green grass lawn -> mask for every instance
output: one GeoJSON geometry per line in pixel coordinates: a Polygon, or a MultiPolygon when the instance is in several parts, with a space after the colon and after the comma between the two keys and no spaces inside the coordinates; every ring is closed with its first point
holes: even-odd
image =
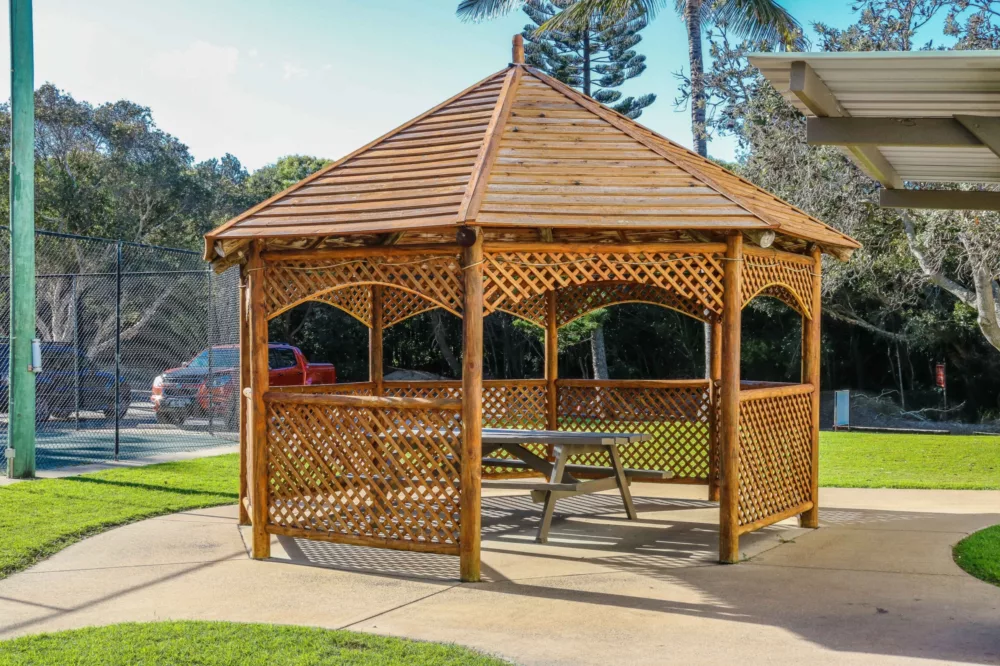
{"type": "Polygon", "coordinates": [[[914,435],[849,432],[822,432],[820,439],[820,482],[821,486],[852,487],[965,489],[1000,489],[1000,436],[914,435]]]}
{"type": "Polygon", "coordinates": [[[409,666],[502,666],[508,662],[457,646],[412,641],[344,631],[335,631],[303,627],[215,622],[160,622],[142,624],[132,623],[31,636],[0,642],[0,666],[28,665],[37,666],[146,666],[172,664],[200,666],[319,666],[324,665],[409,666]]]}
{"type": "Polygon", "coordinates": [[[1000,587],[1000,524],[973,533],[954,546],[953,553],[956,563],[971,575],[1000,587]]]}
{"type": "Polygon", "coordinates": [[[238,499],[238,455],[221,456],[155,465],[141,468],[119,469],[60,479],[44,479],[0,487],[0,578],[5,577],[85,537],[119,525],[150,517],[189,509],[236,503],[238,499]]]}

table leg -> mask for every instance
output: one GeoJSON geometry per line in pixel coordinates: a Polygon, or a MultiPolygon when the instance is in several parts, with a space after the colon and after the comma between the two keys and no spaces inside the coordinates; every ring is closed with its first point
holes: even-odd
{"type": "Polygon", "coordinates": [[[616,478],[617,484],[621,494],[628,518],[632,520],[637,520],[638,516],[633,504],[629,488],[629,483],[624,470],[617,447],[609,447],[610,455],[616,478]]]}
{"type": "MultiPolygon", "coordinates": [[[[557,495],[552,491],[547,491],[545,497],[542,520],[537,539],[538,543],[546,543],[553,516],[557,495]]],[[[567,447],[555,446],[555,459],[550,476],[550,483],[561,483],[563,478],[564,471],[568,460],[568,451],[567,447]]]]}

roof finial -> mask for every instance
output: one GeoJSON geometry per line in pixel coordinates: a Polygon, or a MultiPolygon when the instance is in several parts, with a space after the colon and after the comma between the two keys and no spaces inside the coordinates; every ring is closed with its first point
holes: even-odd
{"type": "Polygon", "coordinates": [[[523,37],[521,34],[517,34],[513,37],[512,58],[512,64],[524,64],[525,62],[523,37]]]}

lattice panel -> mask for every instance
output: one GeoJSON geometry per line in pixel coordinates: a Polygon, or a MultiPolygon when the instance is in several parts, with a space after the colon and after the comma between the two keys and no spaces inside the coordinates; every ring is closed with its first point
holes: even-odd
{"type": "Polygon", "coordinates": [[[459,316],[462,308],[462,275],[457,255],[427,255],[398,257],[366,257],[304,260],[300,261],[269,261],[265,267],[265,308],[269,316],[273,316],[300,303],[337,288],[348,285],[376,283],[412,291],[459,316]]]}
{"type": "Polygon", "coordinates": [[[370,408],[306,405],[293,402],[270,402],[267,407],[267,462],[269,519],[271,525],[357,539],[385,540],[450,546],[458,545],[461,449],[460,412],[449,410],[370,408]]]}
{"type": "Polygon", "coordinates": [[[462,394],[461,381],[434,381],[398,382],[384,382],[383,387],[383,396],[388,397],[411,397],[431,399],[443,399],[447,398],[460,399],[462,394]]]}
{"type": "Polygon", "coordinates": [[[496,309],[507,312],[521,319],[535,324],[540,327],[545,328],[547,319],[547,307],[545,293],[525,300],[514,302],[505,302],[496,309]]]}
{"type": "Polygon", "coordinates": [[[768,296],[778,299],[807,318],[811,318],[812,306],[812,280],[814,268],[811,264],[798,263],[767,255],[745,254],[743,268],[743,306],[759,296],[768,296]]]}
{"type": "MultiPolygon", "coordinates": [[[[560,386],[558,394],[558,424],[560,430],[577,431],[638,432],[651,434],[651,440],[620,448],[625,467],[652,470],[668,470],[674,473],[673,482],[707,481],[709,470],[710,440],[710,395],[707,385],[700,384],[687,387],[677,387],[560,386]]],[[[576,456],[572,463],[609,466],[610,460],[606,453],[576,456]]]]}
{"type": "Polygon", "coordinates": [[[371,314],[371,287],[367,285],[353,285],[323,293],[318,295],[312,299],[338,308],[348,313],[366,326],[370,327],[372,323],[371,314]]]}
{"type": "Polygon", "coordinates": [[[803,394],[741,400],[739,422],[740,431],[738,521],[740,525],[747,525],[774,516],[811,500],[811,478],[812,396],[807,393],[803,394]]]}
{"type": "Polygon", "coordinates": [[[438,304],[418,294],[405,290],[386,287],[383,291],[383,327],[387,328],[423,312],[437,308],[438,304]]]}
{"type": "Polygon", "coordinates": [[[516,304],[553,289],[596,282],[629,282],[655,286],[676,294],[679,300],[686,301],[715,314],[721,314],[723,287],[722,258],[718,255],[698,255],[653,251],[646,252],[586,254],[556,251],[539,252],[503,252],[486,254],[484,261],[485,290],[484,299],[488,311],[502,308],[510,312],[516,304]]]}

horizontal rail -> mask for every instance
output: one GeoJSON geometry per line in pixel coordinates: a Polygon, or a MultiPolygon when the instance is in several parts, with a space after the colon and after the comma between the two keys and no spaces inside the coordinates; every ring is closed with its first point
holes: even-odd
{"type": "Polygon", "coordinates": [[[407,388],[412,387],[433,389],[431,388],[461,388],[462,384],[461,380],[388,380],[383,382],[384,388],[407,388]]]}
{"type": "Polygon", "coordinates": [[[351,391],[372,390],[377,386],[374,382],[344,382],[346,383],[298,385],[275,387],[276,391],[287,393],[309,394],[310,393],[329,393],[334,394],[347,393],[351,391]]]}
{"type": "Polygon", "coordinates": [[[793,396],[811,394],[814,390],[813,384],[792,384],[794,385],[779,386],[740,390],[739,398],[741,402],[772,398],[793,396]]]}
{"type": "Polygon", "coordinates": [[[742,534],[758,530],[807,511],[813,507],[813,501],[807,501],[799,505],[784,510],[753,522],[738,526],[737,533],[742,534]]]}
{"type": "Polygon", "coordinates": [[[606,380],[584,379],[565,379],[556,381],[557,387],[578,387],[589,388],[596,387],[619,388],[708,388],[711,380],[703,379],[659,380],[606,380]]]}
{"type": "Polygon", "coordinates": [[[513,380],[483,380],[483,386],[489,388],[500,388],[537,387],[543,387],[547,385],[546,379],[515,379],[513,380]]]}
{"type": "Polygon", "coordinates": [[[273,250],[263,252],[261,256],[266,261],[290,261],[347,258],[382,257],[428,255],[458,255],[461,251],[461,247],[456,244],[429,244],[427,245],[399,246],[366,246],[324,249],[318,250],[273,250]]]}
{"type": "Polygon", "coordinates": [[[608,244],[592,243],[588,244],[550,243],[517,243],[487,242],[483,245],[484,254],[520,252],[564,252],[576,254],[645,253],[709,254],[720,254],[726,251],[726,243],[661,243],[639,244],[608,244]]]}
{"type": "Polygon", "coordinates": [[[327,532],[297,528],[293,528],[268,524],[265,529],[268,534],[323,541],[334,543],[408,551],[449,555],[459,555],[459,545],[398,539],[349,535],[335,532],[327,532]]]}
{"type": "Polygon", "coordinates": [[[287,403],[291,404],[382,409],[413,410],[429,409],[434,410],[461,410],[462,402],[458,399],[431,399],[411,397],[385,397],[363,396],[332,394],[318,394],[269,391],[264,393],[263,398],[266,403],[287,403]]]}
{"type": "Polygon", "coordinates": [[[744,248],[744,254],[755,257],[766,258],[771,258],[778,261],[784,261],[799,264],[806,266],[811,266],[815,263],[811,256],[797,254],[771,248],[758,248],[747,244],[744,248]]]}

